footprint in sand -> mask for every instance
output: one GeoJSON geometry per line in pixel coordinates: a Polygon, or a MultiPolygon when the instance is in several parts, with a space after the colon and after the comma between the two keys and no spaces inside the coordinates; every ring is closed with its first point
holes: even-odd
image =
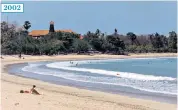
{"type": "Polygon", "coordinates": [[[19,105],[19,103],[15,103],[15,106],[19,105]]]}

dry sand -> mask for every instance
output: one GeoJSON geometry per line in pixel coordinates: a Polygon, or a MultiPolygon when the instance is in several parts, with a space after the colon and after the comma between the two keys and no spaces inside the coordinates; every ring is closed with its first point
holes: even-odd
{"type": "Polygon", "coordinates": [[[62,60],[83,59],[87,59],[110,58],[122,58],[145,57],[153,57],[158,56],[156,57],[167,56],[177,56],[177,54],[173,54],[169,53],[170,54],[138,54],[140,55],[133,54],[129,56],[107,55],[96,55],[92,56],[82,55],[71,55],[51,56],[53,57],[45,56],[25,56],[25,59],[20,59],[16,56],[3,56],[4,59],[1,60],[1,69],[2,67],[1,74],[1,109],[4,110],[176,110],[176,104],[170,104],[164,103],[148,100],[133,98],[126,96],[111,94],[102,92],[94,91],[87,90],[64,86],[52,84],[46,82],[30,79],[20,77],[8,74],[5,68],[6,65],[10,64],[28,62],[35,61],[58,60],[62,60]],[[21,94],[18,92],[22,89],[25,90],[29,90],[34,84],[38,87],[36,89],[43,95],[21,94]]]}

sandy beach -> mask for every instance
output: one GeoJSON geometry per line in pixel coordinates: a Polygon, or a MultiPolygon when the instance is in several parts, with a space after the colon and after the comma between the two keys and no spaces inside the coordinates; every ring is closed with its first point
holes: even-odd
{"type": "Polygon", "coordinates": [[[26,59],[19,59],[17,55],[15,56],[3,56],[3,59],[1,59],[1,110],[176,110],[177,106],[176,104],[171,104],[153,101],[154,100],[148,100],[133,98],[127,96],[123,96],[118,94],[111,94],[102,92],[86,90],[72,87],[57,85],[37,80],[25,78],[8,74],[6,66],[10,64],[22,63],[27,62],[43,61],[60,60],[70,60],[87,59],[91,59],[114,58],[138,58],[143,57],[141,58],[150,57],[167,57],[178,56],[174,53],[157,53],[153,54],[149,54],[132,54],[128,56],[116,55],[95,55],[91,56],[87,55],[70,55],[48,56],[29,56],[25,55],[24,58],[26,59]],[[21,90],[27,90],[31,89],[32,85],[36,85],[38,91],[43,95],[21,94],[18,92],[21,90]]]}

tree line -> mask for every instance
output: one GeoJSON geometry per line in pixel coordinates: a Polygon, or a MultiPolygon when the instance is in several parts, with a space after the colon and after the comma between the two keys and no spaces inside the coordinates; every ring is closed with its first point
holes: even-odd
{"type": "Polygon", "coordinates": [[[14,55],[12,54],[40,55],[55,55],[60,54],[77,53],[82,54],[93,52],[97,52],[109,54],[117,54],[140,53],[147,53],[152,52],[150,53],[172,52],[176,53],[177,51],[177,33],[174,31],[169,32],[169,36],[162,35],[158,33],[146,35],[137,35],[132,32],[129,32],[125,35],[119,34],[116,29],[113,30],[113,34],[109,35],[103,33],[98,29],[94,32],[89,31],[85,34],[83,35],[83,39],[80,39],[80,34],[73,33],[67,32],[55,32],[54,28],[54,24],[50,24],[49,32],[50,33],[37,39],[33,38],[33,37],[28,35],[28,31],[31,26],[31,24],[29,21],[25,21],[23,27],[24,28],[18,28],[13,24],[9,24],[6,22],[1,22],[1,54],[14,55]]]}

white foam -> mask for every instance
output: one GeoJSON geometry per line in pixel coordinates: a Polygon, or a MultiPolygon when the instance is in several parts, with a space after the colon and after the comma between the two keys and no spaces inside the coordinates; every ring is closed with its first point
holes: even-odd
{"type": "MultiPolygon", "coordinates": [[[[73,71],[84,72],[94,73],[106,75],[118,76],[117,74],[119,73],[119,77],[132,79],[141,80],[176,80],[176,78],[168,77],[159,76],[149,75],[144,75],[135,73],[123,72],[110,71],[98,69],[91,69],[83,68],[71,67],[69,67],[74,65],[72,65],[67,62],[54,62],[56,63],[52,63],[45,65],[48,67],[52,68],[56,68],[60,69],[73,71]]],[[[83,60],[81,63],[80,61],[80,64],[85,63],[83,60]]]]}
{"type": "MultiPolygon", "coordinates": [[[[64,72],[60,73],[60,71],[55,72],[51,70],[42,68],[42,70],[39,66],[45,64],[35,63],[30,63],[29,65],[22,68],[23,71],[26,71],[38,74],[45,75],[53,76],[63,78],[70,80],[84,82],[96,83],[110,85],[117,85],[127,87],[129,87],[143,91],[159,93],[168,94],[177,95],[177,88],[176,90],[177,84],[173,81],[177,81],[177,78],[158,76],[148,75],[144,75],[135,73],[123,72],[110,71],[97,69],[92,69],[82,68],[72,67],[70,66],[75,66],[78,62],[79,66],[80,64],[93,63],[97,62],[98,63],[103,63],[107,61],[109,61],[110,63],[111,60],[101,60],[87,60],[85,61],[72,61],[73,63],[72,65],[69,61],[67,62],[56,62],[47,64],[46,66],[50,68],[55,68],[59,69],[75,71],[81,72],[84,74],[73,73],[75,72],[70,73],[68,72],[64,72]],[[114,77],[107,79],[107,76],[100,76],[96,78],[97,77],[89,76],[85,75],[86,71],[87,72],[94,74],[97,74],[113,76],[118,76],[115,74],[119,73],[121,78],[114,77]]],[[[117,61],[113,59],[112,59],[112,61],[117,61]]],[[[124,60],[126,59],[121,59],[124,60]]]]}
{"type": "MultiPolygon", "coordinates": [[[[30,66],[26,66],[21,70],[31,72],[38,74],[44,75],[48,75],[62,78],[75,81],[85,82],[94,83],[110,85],[116,85],[120,86],[129,87],[140,90],[149,92],[160,93],[166,94],[177,95],[177,92],[173,91],[175,92],[172,91],[175,85],[171,86],[167,85],[168,87],[165,91],[161,90],[154,90],[152,88],[153,82],[149,83],[151,82],[145,82],[148,84],[143,84],[143,82],[136,82],[138,83],[131,82],[125,79],[120,80],[116,79],[113,79],[113,78],[109,80],[108,79],[104,77],[100,77],[96,78],[96,77],[85,76],[77,75],[72,73],[62,72],[62,74],[59,74],[52,72],[51,73],[48,71],[40,69],[40,70],[36,67],[40,65],[38,65],[34,66],[36,65],[28,65],[30,66]],[[141,83],[147,87],[142,87],[141,85],[137,85],[139,84],[141,83]],[[115,80],[121,81],[119,82],[115,82],[115,80]],[[113,82],[108,82],[108,81],[112,81],[113,82]]],[[[157,81],[154,85],[156,86],[160,85],[157,81]]],[[[162,83],[161,85],[163,85],[162,83]]],[[[160,89],[160,87],[158,88],[160,89]]]]}

